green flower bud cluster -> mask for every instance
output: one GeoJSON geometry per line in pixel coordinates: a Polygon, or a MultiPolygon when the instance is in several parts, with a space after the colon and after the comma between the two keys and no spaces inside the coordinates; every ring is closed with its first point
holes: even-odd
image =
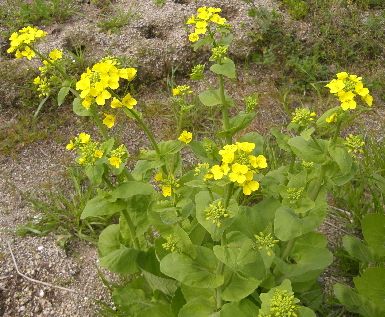
{"type": "Polygon", "coordinates": [[[256,241],[256,248],[260,250],[264,249],[266,250],[268,255],[270,256],[272,255],[272,251],[271,250],[279,241],[280,240],[275,240],[271,233],[265,234],[262,232],[261,232],[257,235],[255,235],[256,241]]]}
{"type": "Polygon", "coordinates": [[[221,63],[223,58],[227,55],[228,50],[228,46],[218,46],[212,48],[212,54],[210,58],[210,61],[214,61],[218,63],[221,63]]]}
{"type": "Polygon", "coordinates": [[[198,163],[196,167],[194,169],[194,176],[197,176],[204,173],[205,174],[207,173],[210,167],[209,163],[198,163]]]}
{"type": "Polygon", "coordinates": [[[264,314],[260,313],[257,317],[298,317],[298,307],[297,303],[300,302],[291,293],[286,290],[281,290],[277,289],[274,293],[270,303],[270,310],[269,314],[264,314]]]}
{"type": "Polygon", "coordinates": [[[203,64],[198,64],[193,67],[191,72],[190,75],[190,79],[193,80],[199,80],[203,79],[204,75],[205,65],[203,64]]]}
{"type": "Polygon", "coordinates": [[[230,216],[227,210],[225,209],[223,204],[221,200],[214,202],[208,206],[205,210],[205,214],[206,220],[212,221],[212,223],[219,227],[222,225],[222,220],[230,216]]]}
{"type": "Polygon", "coordinates": [[[314,162],[301,161],[303,162],[301,163],[304,168],[310,168],[314,166],[314,162]]]}
{"type": "Polygon", "coordinates": [[[297,188],[293,188],[291,187],[286,189],[288,190],[286,191],[291,204],[295,204],[300,198],[303,193],[304,189],[304,187],[297,188]]]}
{"type": "Polygon", "coordinates": [[[173,252],[179,252],[178,241],[177,237],[173,234],[171,234],[165,237],[166,241],[166,242],[162,244],[162,246],[166,251],[173,252]]]}
{"type": "Polygon", "coordinates": [[[247,96],[244,100],[245,104],[246,112],[249,113],[255,110],[255,109],[258,105],[259,101],[259,95],[257,94],[253,94],[249,96],[247,96]]]}
{"type": "Polygon", "coordinates": [[[344,145],[348,148],[348,152],[352,154],[354,156],[358,154],[362,154],[363,152],[363,147],[365,144],[361,136],[349,134],[345,139],[344,145]]]}
{"type": "Polygon", "coordinates": [[[315,112],[311,112],[308,108],[296,108],[292,115],[293,116],[291,122],[297,124],[301,127],[307,127],[315,119],[316,115],[316,113],[315,112]]]}

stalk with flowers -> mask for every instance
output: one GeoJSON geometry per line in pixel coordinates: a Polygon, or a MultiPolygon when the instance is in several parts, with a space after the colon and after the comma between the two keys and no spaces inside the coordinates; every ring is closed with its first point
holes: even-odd
{"type": "MultiPolygon", "coordinates": [[[[231,116],[230,109],[236,104],[226,89],[226,81],[236,79],[236,67],[229,54],[232,37],[231,26],[221,14],[221,8],[201,7],[186,23],[193,29],[188,38],[196,51],[204,47],[211,50],[209,70],[217,76],[217,85],[199,93],[199,100],[204,106],[220,108],[222,128],[215,137],[217,141],[206,139],[202,141],[183,128],[183,120],[190,108],[188,98],[194,92],[186,85],[174,87],[172,94],[180,112],[176,117],[178,137],[165,141],[158,141],[140,112],[140,103],[129,92],[120,97],[117,90],[135,78],[137,69],[122,67],[115,57],[106,57],[85,71],[70,90],[74,95],[73,108],[76,115],[92,117],[101,134],[96,138],[84,131],[68,142],[67,149],[76,152],[78,164],[82,166],[91,183],[99,188],[98,194],[87,203],[80,218],[105,217],[114,221],[101,232],[98,244],[101,265],[114,272],[131,276],[129,284],[112,289],[117,312],[131,316],[179,316],[312,317],[320,307],[322,294],[318,278],[325,268],[332,263],[333,257],[327,246],[326,238],[316,230],[327,214],[327,194],[332,187],[343,185],[353,177],[362,142],[359,136],[349,135],[345,140],[340,137],[341,127],[358,113],[367,111],[373,100],[360,77],[341,72],[327,86],[332,94],[337,96],[341,104],[319,116],[312,109],[302,108],[294,110],[291,122],[285,131],[272,130],[275,146],[292,158],[287,162],[282,160],[275,169],[271,168],[265,138],[255,132],[244,134],[239,133],[250,124],[256,115],[257,97],[247,98],[245,110],[231,116]],[[128,170],[126,164],[131,158],[127,148],[110,131],[117,124],[116,115],[121,111],[127,120],[138,125],[147,136],[151,148],[140,152],[133,168],[128,170]],[[193,168],[186,166],[182,155],[185,150],[195,154],[197,163],[193,168]],[[356,102],[357,95],[362,99],[362,105],[356,102]]],[[[196,65],[189,76],[193,80],[201,80],[205,75],[205,65],[196,65]]],[[[21,52],[16,55],[31,56],[26,43],[11,46],[21,52]]],[[[44,66],[53,65],[58,54],[53,54],[44,66]]]]}

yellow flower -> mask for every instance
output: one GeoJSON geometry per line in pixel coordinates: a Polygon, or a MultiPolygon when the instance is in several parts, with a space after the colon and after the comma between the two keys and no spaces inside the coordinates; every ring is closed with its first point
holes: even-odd
{"type": "Polygon", "coordinates": [[[266,158],[262,155],[254,156],[250,155],[249,157],[249,161],[251,165],[254,168],[256,168],[263,169],[268,167],[266,158]]]}
{"type": "Polygon", "coordinates": [[[351,109],[355,109],[357,104],[356,105],[356,101],[352,100],[348,100],[346,101],[341,103],[341,108],[345,111],[351,109]]]}
{"type": "Polygon", "coordinates": [[[193,15],[186,21],[187,22],[185,23],[190,25],[191,24],[195,24],[196,23],[195,16],[193,15]]]}
{"type": "Polygon", "coordinates": [[[103,157],[103,153],[104,154],[102,150],[97,149],[96,151],[95,149],[94,155],[96,158],[100,158],[103,157]]]}
{"type": "Polygon", "coordinates": [[[114,97],[111,102],[111,108],[121,108],[123,106],[122,102],[118,99],[114,97]]]}
{"type": "Polygon", "coordinates": [[[214,179],[217,180],[222,179],[224,175],[224,172],[220,165],[215,165],[213,166],[212,166],[211,170],[210,170],[212,174],[214,179]]]}
{"type": "Polygon", "coordinates": [[[158,182],[162,181],[163,179],[163,175],[161,171],[157,172],[154,176],[154,180],[158,182]]]}
{"type": "Polygon", "coordinates": [[[70,141],[66,146],[66,149],[69,150],[73,150],[75,146],[74,142],[71,140],[70,141]]]}
{"type": "Polygon", "coordinates": [[[172,194],[172,189],[170,185],[165,185],[161,187],[162,193],[164,197],[170,197],[172,194]]]}
{"type": "Polygon", "coordinates": [[[49,58],[53,61],[55,61],[62,58],[63,54],[63,52],[61,50],[55,49],[53,50],[49,53],[49,58]]]}
{"type": "Polygon", "coordinates": [[[343,80],[349,77],[349,74],[346,72],[339,72],[341,73],[337,73],[336,75],[338,79],[343,80]]]}
{"type": "Polygon", "coordinates": [[[324,87],[328,87],[330,89],[330,93],[334,94],[339,92],[344,89],[345,85],[343,81],[344,80],[337,79],[339,80],[334,79],[324,87]]]}
{"type": "Polygon", "coordinates": [[[338,117],[337,118],[337,113],[333,113],[333,114],[329,116],[324,120],[328,123],[332,123],[336,122],[338,117]]]}
{"type": "Polygon", "coordinates": [[[344,92],[346,91],[344,91],[340,91],[337,95],[339,99],[341,102],[342,103],[347,102],[353,100],[354,100],[355,94],[351,91],[344,92]]]}
{"type": "Polygon", "coordinates": [[[258,190],[260,186],[259,182],[252,180],[251,181],[247,181],[243,184],[242,189],[243,187],[243,194],[246,195],[251,195],[251,193],[258,190]]]}
{"type": "Polygon", "coordinates": [[[38,85],[41,83],[41,79],[40,76],[37,76],[35,79],[34,77],[33,84],[38,85]]]}
{"type": "Polygon", "coordinates": [[[232,165],[231,170],[233,172],[229,173],[229,177],[230,181],[239,183],[240,184],[244,183],[246,180],[246,174],[247,174],[249,170],[247,166],[242,164],[236,163],[232,165]]]}
{"type": "Polygon", "coordinates": [[[239,150],[243,151],[247,153],[249,153],[253,151],[255,147],[255,145],[254,143],[244,142],[236,142],[236,144],[239,150]]]}
{"type": "Polygon", "coordinates": [[[355,85],[355,92],[362,97],[364,97],[369,94],[369,89],[364,87],[362,83],[363,82],[360,82],[355,85]]]}
{"type": "Polygon", "coordinates": [[[105,113],[104,114],[105,118],[103,120],[103,124],[107,126],[108,128],[112,128],[115,124],[115,116],[105,113]]]}
{"type": "Polygon", "coordinates": [[[367,94],[367,95],[363,97],[364,102],[370,107],[372,106],[373,102],[373,97],[369,94],[367,94]]]}
{"type": "Polygon", "coordinates": [[[178,140],[187,144],[191,142],[192,141],[192,137],[193,137],[192,133],[185,130],[179,135],[178,140]]]}
{"type": "Polygon", "coordinates": [[[107,160],[109,161],[109,162],[111,166],[112,166],[118,169],[120,166],[120,165],[122,162],[121,158],[114,156],[113,156],[107,160]]]}
{"type": "Polygon", "coordinates": [[[122,100],[122,102],[123,106],[127,107],[129,109],[133,109],[133,107],[137,104],[137,100],[132,97],[131,94],[127,93],[125,97],[122,100]]]}
{"type": "Polygon", "coordinates": [[[189,34],[189,41],[193,43],[197,42],[199,39],[199,35],[196,33],[193,33],[189,34]]]}
{"type": "Polygon", "coordinates": [[[137,70],[134,68],[124,68],[119,70],[119,75],[120,77],[129,81],[132,81],[135,77],[137,73],[137,70]]]}
{"type": "Polygon", "coordinates": [[[83,132],[81,133],[80,133],[78,137],[79,137],[80,143],[85,144],[89,142],[91,137],[90,136],[89,134],[83,132]]]}

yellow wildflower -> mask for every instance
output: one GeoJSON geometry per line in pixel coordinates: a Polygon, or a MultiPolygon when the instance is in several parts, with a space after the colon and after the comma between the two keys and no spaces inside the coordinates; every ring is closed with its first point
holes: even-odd
{"type": "Polygon", "coordinates": [[[164,197],[170,197],[172,194],[172,189],[170,185],[165,185],[161,187],[162,193],[164,197]]]}
{"type": "Polygon", "coordinates": [[[178,140],[187,144],[191,142],[192,141],[192,137],[193,137],[192,133],[185,130],[180,134],[180,135],[178,139],[178,140]]]}
{"type": "Polygon", "coordinates": [[[79,137],[78,135],[81,144],[85,144],[89,142],[91,137],[90,136],[89,134],[83,132],[79,134],[79,137]]]}
{"type": "Polygon", "coordinates": [[[127,93],[125,97],[122,100],[122,102],[123,106],[127,107],[129,109],[133,109],[134,106],[137,105],[137,100],[130,95],[132,94],[127,93]]]}
{"type": "Polygon", "coordinates": [[[330,93],[335,94],[343,90],[345,86],[343,80],[337,79],[339,80],[333,79],[333,80],[325,86],[330,89],[330,93]]]}
{"type": "Polygon", "coordinates": [[[103,124],[107,126],[108,128],[112,128],[115,124],[115,116],[114,116],[110,114],[104,113],[105,118],[103,120],[103,124]]]}
{"type": "Polygon", "coordinates": [[[160,171],[158,172],[154,175],[154,180],[158,182],[162,181],[163,179],[163,173],[160,171]]]}
{"type": "Polygon", "coordinates": [[[112,166],[118,169],[119,168],[121,163],[122,163],[122,159],[119,157],[113,156],[108,159],[108,160],[111,166],[112,166]]]}
{"type": "Polygon", "coordinates": [[[231,172],[229,174],[229,178],[232,182],[236,182],[240,184],[244,183],[246,180],[246,175],[249,171],[247,165],[240,164],[238,163],[234,163],[231,168],[231,172]]]}
{"type": "Polygon", "coordinates": [[[114,97],[111,102],[111,108],[121,108],[123,106],[122,102],[118,99],[114,97]]]}
{"type": "Polygon", "coordinates": [[[337,113],[333,113],[333,114],[329,116],[324,120],[328,123],[332,123],[336,122],[338,117],[337,118],[337,113]]]}
{"type": "Polygon", "coordinates": [[[199,39],[199,35],[196,33],[193,33],[189,34],[189,41],[193,43],[197,42],[199,39]]]}
{"type": "Polygon", "coordinates": [[[53,61],[55,61],[61,59],[63,55],[63,52],[61,50],[55,49],[53,50],[49,53],[49,58],[53,61]]]}
{"type": "Polygon", "coordinates": [[[252,180],[250,181],[246,181],[242,186],[244,196],[245,195],[251,195],[251,193],[258,190],[260,186],[259,182],[252,180]]]}
{"type": "Polygon", "coordinates": [[[96,158],[100,158],[103,157],[104,152],[102,150],[98,149],[96,151],[95,149],[94,155],[96,158]]]}
{"type": "Polygon", "coordinates": [[[66,149],[69,150],[73,150],[75,146],[74,142],[72,141],[74,140],[70,140],[70,142],[66,145],[66,149]]]}

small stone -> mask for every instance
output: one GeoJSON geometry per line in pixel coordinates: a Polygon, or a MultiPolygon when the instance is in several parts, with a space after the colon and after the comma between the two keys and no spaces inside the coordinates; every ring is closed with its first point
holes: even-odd
{"type": "Polygon", "coordinates": [[[40,251],[41,251],[45,248],[42,246],[38,246],[37,250],[40,251]]]}
{"type": "Polygon", "coordinates": [[[44,297],[45,294],[43,290],[40,290],[39,293],[39,297],[44,297]]]}

